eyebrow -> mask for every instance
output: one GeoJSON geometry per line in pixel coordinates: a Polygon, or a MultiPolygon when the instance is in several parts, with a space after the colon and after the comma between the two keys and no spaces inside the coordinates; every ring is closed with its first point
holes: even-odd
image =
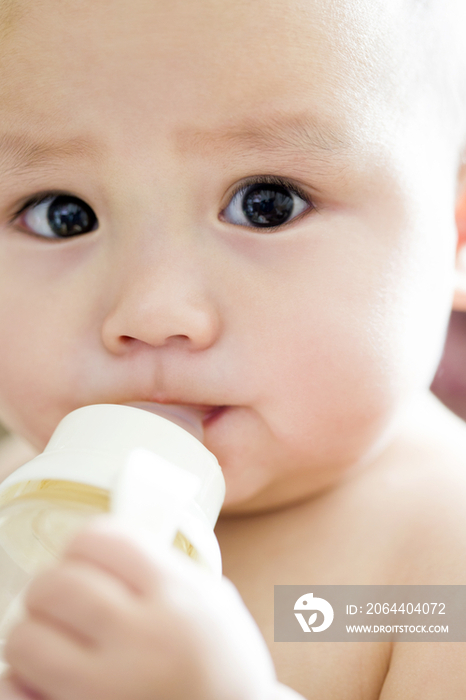
{"type": "Polygon", "coordinates": [[[262,118],[258,121],[249,120],[240,124],[201,130],[185,129],[179,133],[178,138],[179,144],[183,151],[203,152],[226,145],[235,148],[245,147],[251,150],[265,151],[300,152],[310,151],[322,154],[327,153],[342,153],[351,149],[351,143],[329,125],[319,122],[306,112],[305,114],[291,115],[274,115],[262,118]]]}
{"type": "Polygon", "coordinates": [[[8,133],[0,133],[0,168],[10,174],[21,174],[33,168],[60,162],[64,159],[96,157],[100,151],[95,142],[87,139],[73,137],[65,140],[55,141],[45,138],[38,138],[34,140],[27,136],[8,133]]]}
{"type": "MultiPolygon", "coordinates": [[[[248,120],[238,124],[229,124],[219,127],[202,129],[187,127],[178,130],[175,135],[178,148],[184,153],[188,152],[205,154],[223,148],[276,153],[286,155],[298,153],[337,154],[350,150],[350,144],[329,125],[319,123],[307,113],[293,116],[274,115],[265,117],[258,121],[248,120]]],[[[52,166],[68,159],[94,159],[102,153],[102,147],[95,140],[74,137],[57,141],[44,137],[33,139],[29,136],[0,132],[0,170],[10,175],[20,175],[36,167],[52,166]]]]}

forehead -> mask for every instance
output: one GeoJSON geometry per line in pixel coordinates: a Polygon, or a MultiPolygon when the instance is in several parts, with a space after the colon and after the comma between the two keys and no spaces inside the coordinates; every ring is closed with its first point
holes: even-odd
{"type": "MultiPolygon", "coordinates": [[[[221,135],[226,124],[231,135],[254,133],[254,122],[280,121],[279,115],[303,115],[321,144],[355,142],[376,123],[375,113],[388,115],[387,105],[393,98],[393,72],[397,54],[393,44],[400,18],[394,8],[396,0],[388,4],[372,0],[223,0],[82,0],[2,0],[0,7],[0,34],[3,38],[0,54],[0,117],[3,124],[13,129],[34,127],[46,136],[61,129],[66,141],[91,126],[96,139],[103,139],[114,129],[143,131],[146,124],[176,131],[180,148],[188,143],[206,146],[206,135],[221,135]]],[[[260,147],[260,138],[253,142],[260,147]]]]}

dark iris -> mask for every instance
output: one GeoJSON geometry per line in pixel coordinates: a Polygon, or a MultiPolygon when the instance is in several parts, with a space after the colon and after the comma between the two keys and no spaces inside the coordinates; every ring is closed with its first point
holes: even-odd
{"type": "Polygon", "coordinates": [[[64,195],[59,195],[53,199],[47,210],[47,216],[50,227],[57,236],[64,237],[69,237],[92,231],[96,227],[97,219],[92,209],[83,201],[75,197],[64,195]]]}
{"type": "Polygon", "coordinates": [[[283,186],[272,184],[260,184],[249,187],[243,198],[242,205],[245,216],[249,219],[250,223],[256,226],[263,227],[277,226],[287,221],[291,214],[293,209],[293,199],[291,193],[283,186]]]}

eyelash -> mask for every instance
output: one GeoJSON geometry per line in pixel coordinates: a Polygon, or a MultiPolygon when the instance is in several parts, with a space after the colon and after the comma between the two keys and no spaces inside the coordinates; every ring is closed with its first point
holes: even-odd
{"type": "Polygon", "coordinates": [[[229,199],[229,204],[240,192],[246,192],[247,189],[254,185],[268,184],[271,185],[277,185],[289,190],[301,198],[314,209],[315,207],[308,194],[298,186],[285,178],[278,176],[262,175],[260,176],[252,176],[242,181],[235,186],[229,199]]]}
{"type": "MultiPolygon", "coordinates": [[[[92,207],[84,200],[75,194],[62,190],[52,190],[43,191],[32,196],[13,213],[8,222],[10,226],[18,225],[18,219],[24,214],[32,211],[48,200],[50,200],[50,204],[58,198],[63,197],[79,201],[93,213],[92,207]]],[[[56,243],[90,233],[92,231],[87,231],[82,234],[78,233],[67,236],[49,236],[26,228],[26,233],[31,236],[44,240],[52,244],[56,243]]],[[[97,227],[98,229],[98,220],[96,216],[97,227]]],[[[21,228],[22,232],[24,232],[24,228],[21,228]]]]}
{"type": "MultiPolygon", "coordinates": [[[[306,192],[294,183],[287,179],[279,176],[261,175],[247,178],[236,185],[230,194],[227,206],[241,193],[245,193],[251,187],[255,185],[275,185],[283,187],[299,197],[310,207],[294,218],[278,226],[268,227],[262,227],[258,230],[265,232],[280,229],[300,219],[311,211],[317,208],[315,204],[306,192]]],[[[48,199],[63,195],[65,196],[76,197],[70,193],[59,190],[52,190],[40,193],[30,198],[15,211],[9,221],[11,226],[24,212],[39,205],[48,199]]],[[[44,236],[30,232],[32,234],[45,239],[44,236]]],[[[247,226],[254,230],[259,227],[247,226]]],[[[220,216],[226,208],[226,207],[220,212],[220,216]]],[[[51,238],[48,240],[55,240],[51,238]]]]}
{"type": "Polygon", "coordinates": [[[69,193],[61,191],[56,191],[53,190],[45,192],[36,195],[27,200],[26,203],[22,204],[18,210],[14,213],[10,219],[9,223],[11,224],[22,214],[28,209],[39,205],[47,199],[52,197],[56,197],[62,195],[69,195],[71,198],[76,196],[69,193]]]}
{"type": "MultiPolygon", "coordinates": [[[[31,197],[15,211],[9,220],[9,225],[14,225],[19,217],[28,210],[39,205],[48,199],[63,195],[72,197],[76,197],[70,193],[59,190],[49,190],[37,194],[31,197]]],[[[55,242],[52,237],[48,238],[29,230],[27,233],[38,238],[47,240],[49,242],[55,242]]]]}
{"type": "Polygon", "coordinates": [[[255,185],[275,185],[280,186],[301,198],[307,204],[309,208],[282,224],[268,227],[264,226],[259,227],[253,226],[243,226],[254,231],[260,231],[264,233],[271,232],[275,232],[295,223],[311,212],[317,210],[317,206],[306,192],[293,182],[283,177],[270,175],[260,175],[258,176],[252,176],[243,180],[234,187],[227,204],[220,214],[222,214],[235,198],[240,194],[245,194],[249,189],[255,185]]]}

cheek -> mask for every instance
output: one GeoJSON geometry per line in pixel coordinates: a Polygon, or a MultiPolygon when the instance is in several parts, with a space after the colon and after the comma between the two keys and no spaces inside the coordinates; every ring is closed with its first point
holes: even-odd
{"type": "Polygon", "coordinates": [[[269,377],[270,396],[280,396],[280,404],[270,408],[269,418],[272,432],[295,452],[309,455],[315,464],[347,462],[360,457],[386,427],[400,398],[393,390],[395,377],[387,365],[387,358],[374,347],[369,330],[361,324],[332,321],[328,318],[320,319],[314,316],[311,330],[297,338],[289,349],[276,358],[276,373],[270,370],[269,377]]]}
{"type": "Polygon", "coordinates": [[[264,504],[315,492],[336,482],[350,468],[365,461],[382,448],[400,396],[392,390],[391,380],[377,352],[373,347],[362,324],[347,323],[308,311],[296,327],[297,305],[293,319],[282,317],[273,341],[262,336],[263,345],[260,363],[253,364],[250,378],[258,390],[259,399],[254,404],[252,414],[237,413],[237,426],[232,418],[226,425],[225,445],[215,444],[217,458],[224,469],[227,485],[227,508],[233,508],[244,498],[265,491],[264,504]]]}
{"type": "Polygon", "coordinates": [[[2,284],[0,291],[0,364],[2,376],[0,384],[0,417],[11,430],[19,433],[40,450],[44,447],[57,423],[74,406],[69,406],[76,363],[76,352],[69,336],[69,320],[67,328],[67,314],[60,314],[60,305],[50,301],[46,295],[40,295],[24,286],[19,290],[10,286],[7,296],[2,284]]]}
{"type": "Polygon", "coordinates": [[[18,236],[3,235],[0,230],[0,370],[2,374],[0,385],[0,418],[14,431],[19,433],[39,449],[43,448],[59,421],[72,410],[89,401],[95,382],[95,360],[97,312],[99,288],[96,282],[101,258],[97,255],[94,268],[87,264],[93,249],[78,243],[58,249],[49,249],[46,245],[18,236]]]}
{"type": "Polygon", "coordinates": [[[269,311],[269,327],[261,326],[250,352],[251,357],[261,358],[254,365],[256,376],[260,374],[263,391],[261,407],[273,433],[298,458],[307,458],[315,464],[343,463],[363,457],[382,436],[403,399],[424,380],[423,372],[412,368],[404,347],[406,327],[416,316],[414,305],[406,318],[406,297],[396,294],[396,282],[401,284],[403,276],[400,266],[397,277],[389,271],[398,265],[398,250],[384,251],[381,243],[379,248],[359,245],[333,250],[328,249],[314,250],[314,263],[293,276],[293,288],[282,286],[280,295],[270,292],[269,299],[274,311],[269,311]]]}
{"type": "Polygon", "coordinates": [[[6,326],[3,313],[0,321],[2,328],[0,354],[0,366],[2,370],[2,380],[0,390],[0,416],[7,426],[24,437],[40,450],[44,447],[49,437],[52,426],[56,423],[54,417],[56,410],[56,393],[60,380],[60,370],[52,357],[46,362],[42,352],[38,349],[37,336],[27,324],[27,319],[21,318],[21,328],[16,328],[18,322],[13,319],[6,326]]]}

